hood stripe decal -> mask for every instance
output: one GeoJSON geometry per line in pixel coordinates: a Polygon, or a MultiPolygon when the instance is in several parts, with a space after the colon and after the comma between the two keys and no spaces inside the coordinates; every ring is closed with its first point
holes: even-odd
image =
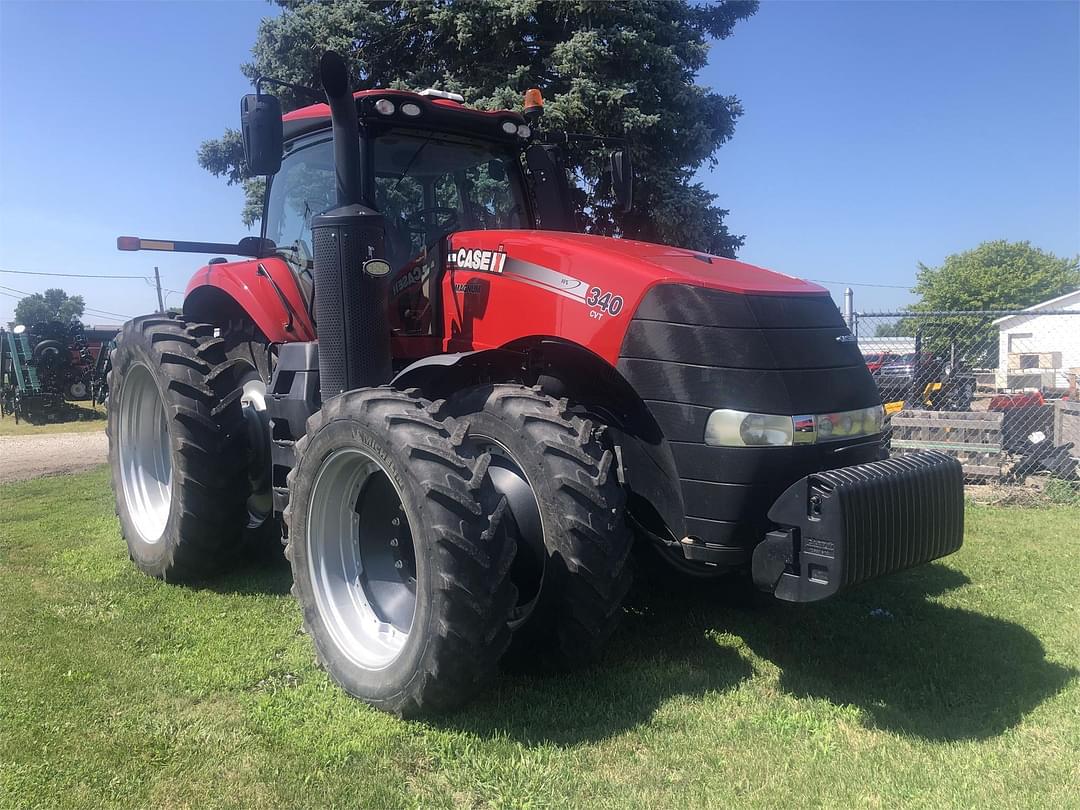
{"type": "Polygon", "coordinates": [[[564,274],[544,266],[508,257],[504,265],[503,274],[507,276],[511,276],[518,280],[584,303],[587,297],[588,285],[585,281],[564,274]]]}

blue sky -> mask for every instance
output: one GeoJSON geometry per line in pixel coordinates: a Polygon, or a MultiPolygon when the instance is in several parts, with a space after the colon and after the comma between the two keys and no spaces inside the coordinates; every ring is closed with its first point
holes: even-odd
{"type": "MultiPolygon", "coordinates": [[[[746,110],[733,139],[700,176],[730,210],[729,227],[748,236],[740,258],[798,276],[849,283],[908,286],[919,262],[938,264],[945,256],[991,238],[1024,239],[1062,255],[1080,254],[1080,2],[764,2],[759,13],[714,48],[700,81],[741,99],[746,110]]],[[[237,124],[239,97],[249,89],[237,66],[247,58],[260,18],[276,10],[264,2],[164,3],[0,2],[0,269],[148,275],[157,263],[166,287],[180,291],[201,257],[114,251],[117,234],[233,242],[246,233],[239,220],[241,193],[199,169],[194,156],[199,142],[237,124]]],[[[144,281],[48,278],[0,273],[0,293],[59,286],[84,295],[89,308],[131,316],[154,309],[154,292],[144,281]]],[[[855,286],[858,309],[892,308],[912,299],[902,288],[855,286]]],[[[15,298],[0,294],[0,323],[11,319],[15,298]]],[[[117,322],[117,317],[87,313],[86,322],[117,322]]]]}

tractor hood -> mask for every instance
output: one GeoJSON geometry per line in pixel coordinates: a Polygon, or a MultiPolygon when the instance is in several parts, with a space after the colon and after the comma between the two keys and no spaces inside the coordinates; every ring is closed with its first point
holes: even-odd
{"type": "Polygon", "coordinates": [[[535,230],[459,231],[450,237],[451,252],[476,247],[505,253],[508,257],[528,261],[575,278],[582,278],[583,268],[589,268],[586,277],[602,267],[615,272],[626,282],[633,281],[646,286],[656,283],[679,283],[718,289],[736,293],[774,295],[825,294],[823,287],[794,277],[738,261],[680,248],[639,241],[582,234],[535,230]]]}
{"type": "Polygon", "coordinates": [[[444,349],[454,351],[498,347],[532,336],[557,336],[587,349],[615,364],[630,320],[638,316],[639,307],[663,290],[677,294],[677,289],[721,295],[740,311],[757,305],[752,302],[772,302],[780,320],[798,319],[797,309],[821,310],[839,321],[839,313],[826,290],[812,283],[737,261],[687,250],[633,240],[541,230],[458,231],[448,237],[445,288],[448,303],[444,333],[450,338],[444,349]]]}

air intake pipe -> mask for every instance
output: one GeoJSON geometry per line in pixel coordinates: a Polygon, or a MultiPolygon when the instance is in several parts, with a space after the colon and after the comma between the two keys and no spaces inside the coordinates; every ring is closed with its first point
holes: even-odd
{"type": "Polygon", "coordinates": [[[362,153],[355,99],[350,91],[346,64],[340,55],[327,51],[320,60],[320,76],[331,111],[338,206],[313,218],[312,225],[314,257],[315,305],[319,344],[320,389],[323,402],[345,391],[389,382],[392,372],[389,325],[387,318],[387,275],[390,267],[385,261],[385,229],[382,215],[374,209],[373,195],[364,193],[364,189],[373,187],[371,144],[365,139],[362,153]]]}

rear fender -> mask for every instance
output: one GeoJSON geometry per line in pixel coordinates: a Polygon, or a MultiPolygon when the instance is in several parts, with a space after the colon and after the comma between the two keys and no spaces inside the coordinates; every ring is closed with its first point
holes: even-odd
{"type": "Polygon", "coordinates": [[[234,262],[210,264],[200,269],[188,283],[183,310],[185,315],[208,323],[218,323],[228,319],[229,314],[237,308],[249,317],[270,342],[310,341],[316,339],[315,327],[294,276],[285,262],[277,257],[234,262]]]}

